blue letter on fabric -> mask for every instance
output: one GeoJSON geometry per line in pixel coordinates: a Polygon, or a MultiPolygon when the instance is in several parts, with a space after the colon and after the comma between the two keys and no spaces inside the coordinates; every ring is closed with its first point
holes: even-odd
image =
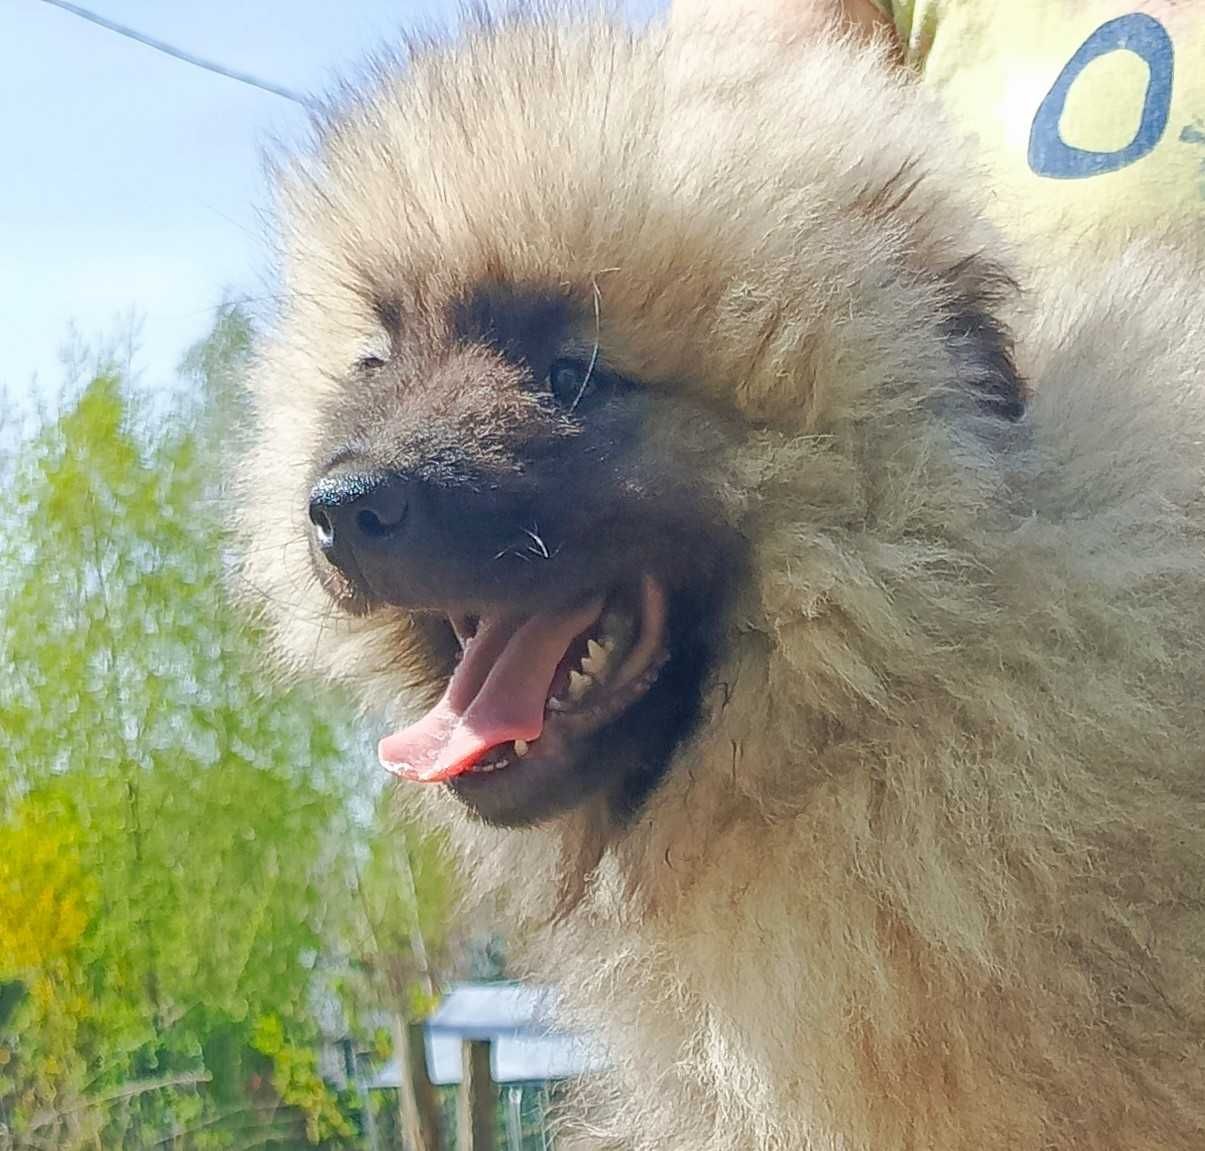
{"type": "Polygon", "coordinates": [[[1121,169],[1144,157],[1157,145],[1166,128],[1170,112],[1174,67],[1174,47],[1165,27],[1146,13],[1131,13],[1105,23],[1088,37],[1064,68],[1039,107],[1032,124],[1028,150],[1028,165],[1037,175],[1057,179],[1081,179],[1121,169]],[[1060,123],[1070,89],[1087,65],[1102,56],[1123,49],[1137,54],[1148,66],[1149,78],[1138,130],[1128,146],[1112,152],[1100,152],[1068,146],[1060,134],[1060,123]]]}

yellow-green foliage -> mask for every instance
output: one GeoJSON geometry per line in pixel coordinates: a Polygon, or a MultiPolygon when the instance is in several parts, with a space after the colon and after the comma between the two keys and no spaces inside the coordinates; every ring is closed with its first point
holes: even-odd
{"type": "Polygon", "coordinates": [[[334,1137],[351,1138],[355,1132],[340,1109],[333,1091],[318,1073],[316,1057],[313,1048],[288,1042],[281,1020],[272,1014],[258,1019],[251,1035],[251,1046],[272,1061],[272,1081],[282,1101],[299,1108],[305,1116],[307,1138],[315,1144],[334,1137]]]}
{"type": "MultiPolygon", "coordinates": [[[[229,606],[223,567],[225,521],[212,463],[234,415],[223,397],[248,348],[248,324],[237,312],[223,310],[212,337],[190,357],[184,396],[153,420],[124,378],[100,369],[61,414],[0,461],[7,499],[0,517],[0,908],[0,1126],[55,1147],[144,1147],[178,1131],[186,1147],[226,1147],[241,1124],[290,1144],[353,1145],[355,1124],[316,1073],[314,999],[335,993],[317,977],[359,960],[362,910],[352,898],[358,861],[373,849],[374,826],[351,812],[353,736],[336,702],[265,683],[247,621],[229,606]],[[275,1101],[251,1099],[249,1067],[265,1044],[261,1019],[272,1019],[275,1101]]],[[[395,941],[407,938],[390,924],[406,911],[374,880],[382,934],[395,941]]],[[[442,889],[422,881],[425,927],[433,932],[442,912],[442,889]]]]}
{"type": "Polygon", "coordinates": [[[8,819],[0,827],[0,979],[11,980],[33,973],[49,973],[73,959],[90,918],[96,894],[95,885],[83,872],[80,854],[81,827],[70,806],[49,796],[29,796],[17,803],[8,819]]]}

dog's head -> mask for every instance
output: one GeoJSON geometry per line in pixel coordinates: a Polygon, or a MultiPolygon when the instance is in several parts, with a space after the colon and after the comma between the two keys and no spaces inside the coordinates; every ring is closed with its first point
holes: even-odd
{"type": "MultiPolygon", "coordinates": [[[[933,110],[878,60],[833,44],[754,44],[569,21],[475,28],[451,48],[418,47],[320,123],[315,147],[282,170],[283,305],[253,378],[257,438],[243,473],[246,584],[261,593],[283,655],[357,687],[400,724],[381,744],[381,759],[405,778],[441,785],[487,822],[515,826],[548,820],[592,798],[624,821],[665,777],[749,652],[771,649],[790,619],[841,615],[842,541],[865,530],[908,531],[901,507],[924,519],[916,469],[945,467],[974,436],[1017,415],[1021,398],[1005,331],[992,314],[1001,280],[976,257],[988,239],[931,147],[933,110]]],[[[815,703],[849,668],[810,669],[815,703]]]]}

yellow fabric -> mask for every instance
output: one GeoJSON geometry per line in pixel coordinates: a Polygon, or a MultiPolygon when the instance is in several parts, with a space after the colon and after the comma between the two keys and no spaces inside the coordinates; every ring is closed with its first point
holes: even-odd
{"type": "Polygon", "coordinates": [[[1013,235],[1073,240],[1089,232],[1098,239],[1107,228],[1116,239],[1172,225],[1205,227],[1205,0],[874,0],[893,21],[907,62],[943,93],[949,113],[974,136],[995,177],[995,214],[1013,235]]]}

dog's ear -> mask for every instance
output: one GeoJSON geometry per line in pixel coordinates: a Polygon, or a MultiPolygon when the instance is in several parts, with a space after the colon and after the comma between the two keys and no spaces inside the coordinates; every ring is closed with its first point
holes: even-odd
{"type": "Polygon", "coordinates": [[[949,251],[950,240],[944,227],[935,227],[936,203],[923,193],[929,184],[919,161],[913,157],[881,184],[865,188],[856,202],[856,211],[878,228],[898,230],[902,222],[915,230],[918,241],[903,259],[910,275],[935,286],[940,309],[939,332],[953,361],[958,384],[980,397],[989,413],[1013,422],[1024,414],[1027,388],[1015,362],[1013,334],[1005,317],[1020,294],[1020,287],[1002,264],[978,251],[955,258],[949,251]]]}
{"type": "Polygon", "coordinates": [[[1025,412],[1027,387],[1016,365],[1012,332],[1003,317],[1004,310],[1019,291],[1017,284],[1003,268],[983,256],[973,256],[962,260],[947,270],[944,276],[949,292],[948,316],[942,325],[942,333],[962,380],[981,397],[990,412],[1010,421],[1017,421],[1025,412]]]}

